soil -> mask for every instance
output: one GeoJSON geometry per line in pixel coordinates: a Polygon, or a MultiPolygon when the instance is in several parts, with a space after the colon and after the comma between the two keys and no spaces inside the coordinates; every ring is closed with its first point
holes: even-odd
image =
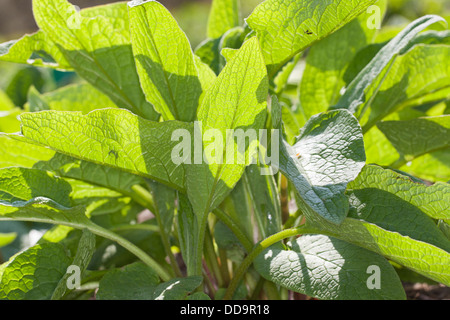
{"type": "Polygon", "coordinates": [[[405,283],[404,286],[408,301],[409,300],[450,300],[450,288],[443,285],[432,285],[420,283],[405,283]]]}

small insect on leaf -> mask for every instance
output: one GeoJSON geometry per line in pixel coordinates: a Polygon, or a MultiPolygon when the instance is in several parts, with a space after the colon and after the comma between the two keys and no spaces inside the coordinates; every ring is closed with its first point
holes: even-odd
{"type": "Polygon", "coordinates": [[[314,33],[312,31],[308,30],[304,31],[304,33],[308,35],[312,35],[314,33]]]}
{"type": "Polygon", "coordinates": [[[108,154],[109,157],[111,154],[115,156],[116,160],[119,156],[118,153],[114,150],[110,150],[108,154]]]}
{"type": "Polygon", "coordinates": [[[301,158],[301,154],[299,153],[297,153],[296,156],[299,160],[301,158]]]}

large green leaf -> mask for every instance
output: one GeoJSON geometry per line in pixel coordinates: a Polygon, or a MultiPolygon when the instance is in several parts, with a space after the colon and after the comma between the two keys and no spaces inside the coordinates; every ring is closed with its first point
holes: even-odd
{"type": "Polygon", "coordinates": [[[360,110],[361,106],[369,100],[372,96],[366,96],[366,91],[389,64],[393,61],[396,56],[400,54],[406,49],[414,39],[417,34],[432,24],[442,21],[445,21],[441,17],[433,15],[430,15],[419,18],[411,23],[394,38],[381,49],[376,55],[353,80],[347,88],[344,94],[340,99],[337,104],[332,107],[334,109],[340,109],[344,108],[353,113],[358,112],[364,112],[364,110],[360,110]]]}
{"type": "Polygon", "coordinates": [[[25,105],[25,109],[31,112],[47,110],[64,111],[80,111],[84,114],[97,109],[110,108],[116,107],[116,105],[105,95],[91,85],[86,83],[76,84],[63,87],[54,91],[41,94],[36,89],[30,89],[28,96],[28,103],[25,105]]]}
{"type": "Polygon", "coordinates": [[[278,244],[267,249],[260,254],[255,261],[255,266],[259,273],[267,279],[291,290],[324,300],[361,300],[402,299],[406,298],[400,279],[394,269],[385,258],[375,253],[352,244],[334,238],[321,235],[303,235],[294,242],[289,244],[288,251],[278,244]],[[379,283],[377,288],[371,288],[370,269],[373,265],[378,268],[379,283]]]}
{"type": "Polygon", "coordinates": [[[0,169],[0,188],[1,200],[10,202],[21,201],[27,201],[30,199],[37,197],[45,197],[53,200],[65,206],[69,207],[71,204],[69,197],[71,190],[70,184],[63,179],[53,176],[47,172],[41,170],[16,167],[0,169]]]}
{"type": "Polygon", "coordinates": [[[115,168],[99,165],[94,163],[81,160],[59,153],[45,147],[30,143],[3,135],[0,138],[0,168],[4,168],[14,166],[18,166],[26,168],[33,168],[51,172],[58,176],[75,179],[99,186],[118,191],[123,194],[130,195],[133,193],[132,187],[143,182],[141,177],[131,174],[115,168]]]}
{"type": "Polygon", "coordinates": [[[287,178],[291,180],[300,196],[309,207],[319,215],[336,224],[341,223],[346,217],[349,207],[345,191],[348,183],[356,178],[365,164],[364,146],[362,132],[357,120],[346,110],[337,110],[317,115],[312,117],[301,131],[297,141],[292,147],[281,138],[280,145],[280,153],[279,168],[287,178]]]}
{"type": "Polygon", "coordinates": [[[201,137],[194,136],[194,143],[202,143],[205,153],[205,159],[197,159],[198,154],[195,154],[193,163],[186,166],[187,192],[195,213],[199,215],[201,221],[208,212],[221,203],[226,196],[230,192],[241,177],[249,160],[250,151],[257,141],[254,140],[244,146],[244,150],[238,149],[239,141],[235,141],[234,134],[239,129],[246,132],[252,130],[258,140],[259,130],[263,128],[266,115],[266,111],[268,91],[268,83],[265,65],[257,40],[253,38],[246,42],[240,50],[226,66],[206,94],[202,104],[198,111],[195,131],[201,133],[201,137]],[[204,133],[213,133],[211,137],[204,133]]]}
{"type": "Polygon", "coordinates": [[[211,10],[209,16],[207,30],[207,37],[214,39],[219,38],[229,30],[239,25],[239,5],[238,0],[212,0],[211,10]]]}
{"type": "MultiPolygon", "coordinates": [[[[346,85],[344,77],[348,67],[358,52],[360,50],[372,42],[376,31],[375,27],[370,29],[367,22],[371,15],[370,13],[364,13],[341,29],[312,46],[306,58],[306,65],[300,85],[300,98],[301,106],[308,119],[313,115],[326,111],[331,106],[337,103],[340,97],[341,89],[346,85]]],[[[386,2],[376,4],[382,5],[385,10],[386,2]]]]}
{"type": "Polygon", "coordinates": [[[440,183],[429,187],[419,183],[412,182],[404,176],[378,167],[367,167],[354,182],[350,183],[347,192],[351,206],[349,217],[373,223],[382,228],[432,245],[450,252],[450,242],[438,228],[435,222],[427,214],[435,218],[448,219],[450,215],[448,203],[449,188],[447,184],[440,183]]]}
{"type": "Polygon", "coordinates": [[[103,165],[111,166],[131,173],[157,180],[177,189],[184,190],[184,169],[182,165],[174,163],[171,158],[171,151],[177,144],[171,140],[173,131],[180,129],[190,132],[192,127],[190,124],[174,121],[163,122],[159,123],[143,119],[126,110],[120,109],[101,109],[84,115],[80,112],[47,111],[32,113],[25,113],[21,115],[22,127],[22,134],[29,140],[51,148],[57,151],[73,157],[103,165]]]}
{"type": "Polygon", "coordinates": [[[10,62],[26,64],[37,66],[48,67],[66,70],[72,70],[72,68],[58,48],[44,32],[41,30],[33,34],[24,36],[20,39],[7,42],[0,45],[0,60],[10,62]]]}
{"type": "Polygon", "coordinates": [[[200,286],[203,280],[202,277],[196,277],[176,278],[164,283],[160,283],[157,274],[150,268],[140,263],[134,263],[124,267],[123,269],[115,269],[107,273],[102,279],[99,284],[99,289],[96,297],[100,300],[183,300],[187,298],[187,295],[200,286]]]}
{"type": "Polygon", "coordinates": [[[282,230],[282,217],[280,199],[274,177],[273,175],[261,175],[261,169],[257,164],[253,164],[248,166],[245,173],[245,177],[247,180],[248,189],[252,202],[256,220],[259,227],[259,233],[262,239],[263,239],[282,230]]]}
{"type": "MultiPolygon", "coordinates": [[[[95,235],[87,229],[83,229],[81,238],[80,239],[75,256],[72,261],[71,266],[75,266],[79,268],[80,273],[80,277],[82,277],[89,264],[90,261],[95,250],[95,235]]],[[[61,299],[64,295],[67,289],[67,283],[72,273],[66,273],[62,278],[55,289],[52,295],[51,299],[56,300],[61,299]]]]}
{"type": "Polygon", "coordinates": [[[316,41],[324,38],[345,25],[362,13],[368,7],[376,2],[376,0],[354,0],[350,2],[346,1],[332,0],[321,1],[317,0],[312,1],[306,0],[290,0],[286,1],[276,0],[266,0],[256,8],[250,16],[246,20],[250,27],[255,31],[260,41],[266,63],[268,66],[268,73],[272,76],[286,63],[298,53],[302,51],[316,41]]]}
{"type": "MultiPolygon", "coordinates": [[[[401,209],[401,201],[409,203],[416,208],[404,205],[405,210],[413,214],[417,209],[434,219],[450,219],[450,184],[439,182],[429,186],[413,181],[408,177],[390,170],[383,169],[377,166],[367,165],[362,171],[356,180],[352,182],[348,185],[349,192],[355,193],[355,190],[363,190],[367,194],[375,197],[385,195],[386,200],[374,200],[375,203],[379,203],[380,208],[385,208],[383,210],[386,215],[396,214],[400,220],[409,218],[407,212],[404,216],[397,211],[401,209]],[[389,201],[400,204],[398,209],[387,210],[389,201]],[[386,206],[380,204],[386,202],[386,206]],[[391,200],[386,199],[390,197],[391,200]]],[[[366,205],[365,207],[357,208],[358,212],[362,210],[370,211],[370,207],[366,205]]],[[[413,229],[412,223],[403,223],[407,227],[413,229]]],[[[420,230],[420,225],[424,226],[426,222],[421,222],[418,227],[420,230]]]]}
{"type": "MultiPolygon", "coordinates": [[[[303,208],[306,216],[307,226],[317,230],[316,232],[325,234],[362,247],[368,249],[412,270],[429,278],[442,283],[446,285],[450,285],[450,271],[448,267],[450,263],[450,253],[443,249],[432,244],[411,237],[407,234],[421,235],[420,230],[407,229],[408,226],[401,224],[403,217],[396,217],[395,212],[391,213],[390,219],[391,223],[384,221],[391,230],[385,229],[384,227],[377,225],[376,212],[373,217],[369,217],[370,221],[374,217],[374,222],[366,221],[355,215],[353,213],[338,226],[326,220],[310,210],[306,205],[303,208]],[[394,230],[399,224],[403,227],[402,234],[394,230]]],[[[366,204],[382,213],[386,203],[380,203],[377,209],[379,199],[377,192],[370,188],[366,190],[368,197],[368,203],[358,204],[358,207],[352,207],[352,211],[357,210],[362,210],[366,204]],[[371,191],[374,197],[370,198],[371,191]]],[[[397,205],[394,210],[398,210],[397,206],[407,206],[409,202],[397,200],[397,205]]],[[[417,227],[414,224],[412,228],[417,227]]]]}
{"type": "Polygon", "coordinates": [[[41,300],[50,299],[60,280],[66,273],[66,268],[70,265],[71,260],[63,246],[57,243],[48,243],[34,246],[10,259],[6,264],[1,275],[0,290],[0,299],[15,300],[41,300]]]}
{"type": "Polygon", "coordinates": [[[415,46],[404,54],[396,57],[380,74],[371,86],[367,89],[366,94],[371,99],[363,105],[366,110],[361,120],[364,131],[366,131],[386,116],[398,110],[413,106],[418,106],[426,104],[439,102],[443,100],[450,99],[450,67],[447,61],[450,54],[450,46],[446,45],[428,45],[420,44],[415,46]]]}
{"type": "Polygon", "coordinates": [[[128,109],[146,118],[154,120],[158,118],[158,115],[146,100],[141,88],[133,56],[130,40],[127,6],[124,2],[98,8],[87,13],[78,13],[72,5],[65,0],[33,0],[33,10],[37,24],[56,45],[69,63],[79,75],[110,97],[117,106],[128,109]]]}
{"type": "Polygon", "coordinates": [[[450,150],[450,115],[444,115],[435,117],[426,117],[402,121],[384,121],[378,123],[378,127],[397,150],[401,156],[405,161],[410,161],[422,155],[432,152],[442,150],[450,150]]]}
{"type": "Polygon", "coordinates": [[[162,116],[166,120],[194,121],[202,89],[193,53],[188,39],[168,10],[162,5],[155,1],[148,2],[136,0],[129,3],[130,25],[133,51],[142,86],[148,100],[162,116]]]}

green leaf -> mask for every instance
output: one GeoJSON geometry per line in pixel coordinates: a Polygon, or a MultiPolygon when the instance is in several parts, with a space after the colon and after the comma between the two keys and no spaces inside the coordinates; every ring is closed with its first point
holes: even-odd
{"type": "Polygon", "coordinates": [[[91,85],[86,83],[76,84],[63,87],[54,91],[41,94],[35,90],[30,90],[28,94],[28,102],[25,106],[26,111],[29,107],[29,111],[32,112],[47,110],[64,111],[80,111],[84,114],[97,109],[111,108],[115,108],[116,106],[108,97],[91,85]]]}
{"type": "Polygon", "coordinates": [[[314,115],[325,111],[331,106],[337,103],[340,96],[340,91],[346,84],[344,80],[344,76],[348,67],[360,49],[371,43],[376,31],[376,28],[370,29],[367,22],[372,14],[364,13],[341,29],[312,46],[306,58],[306,65],[300,85],[300,99],[301,105],[306,115],[307,119],[314,115]]]}
{"type": "Polygon", "coordinates": [[[14,103],[9,97],[3,90],[0,90],[0,111],[10,111],[14,109],[16,107],[14,103]]]}
{"type": "Polygon", "coordinates": [[[389,141],[406,161],[410,161],[424,154],[440,150],[450,150],[450,115],[442,115],[444,116],[416,118],[418,119],[399,121],[384,121],[377,124],[378,128],[382,131],[389,141]]]}
{"type": "MultiPolygon", "coordinates": [[[[208,212],[220,204],[240,179],[250,158],[251,148],[246,142],[245,150],[239,150],[231,130],[239,129],[252,130],[259,136],[258,130],[263,128],[265,123],[268,91],[268,84],[265,66],[257,40],[254,38],[247,41],[239,51],[226,66],[206,94],[202,104],[198,111],[195,131],[202,134],[202,142],[204,150],[208,150],[212,148],[215,153],[212,157],[205,152],[205,159],[209,163],[204,163],[198,164],[198,160],[194,158],[193,164],[186,165],[187,192],[195,213],[201,222],[208,212]],[[203,133],[208,132],[213,134],[213,141],[203,133]]],[[[250,145],[254,145],[256,141],[251,141],[250,145]]],[[[194,132],[194,140],[197,138],[194,132]]]]}
{"type": "Polygon", "coordinates": [[[152,213],[160,217],[163,228],[166,234],[171,234],[175,215],[175,210],[176,190],[175,190],[164,185],[153,181],[148,181],[149,186],[154,200],[155,208],[156,212],[152,213]]]}
{"type": "Polygon", "coordinates": [[[0,169],[0,188],[1,200],[10,202],[21,201],[27,201],[33,198],[40,197],[45,197],[53,200],[67,207],[71,204],[69,197],[71,190],[70,184],[62,179],[51,175],[47,172],[40,170],[15,167],[0,169]]]}
{"type": "Polygon", "coordinates": [[[361,121],[364,131],[366,131],[382,119],[393,112],[409,107],[419,106],[429,103],[436,103],[450,98],[450,68],[447,62],[447,58],[450,54],[450,46],[438,45],[425,45],[419,44],[403,55],[398,56],[379,76],[374,82],[375,85],[370,86],[366,92],[367,96],[371,96],[370,101],[364,105],[365,111],[361,121]]]}
{"type": "Polygon", "coordinates": [[[319,1],[295,0],[282,1],[278,0],[266,0],[257,7],[246,21],[249,25],[256,33],[261,45],[266,62],[268,66],[268,72],[270,76],[274,75],[281,67],[297,54],[305,49],[313,43],[327,36],[345,25],[362,13],[368,7],[376,2],[376,0],[363,0],[348,2],[344,2],[336,0],[319,1]]]}
{"type": "Polygon", "coordinates": [[[189,294],[202,284],[203,277],[194,277],[178,278],[172,279],[166,282],[160,283],[157,274],[150,268],[141,263],[134,263],[128,265],[121,269],[115,269],[110,271],[100,280],[98,292],[96,296],[98,300],[185,300],[189,294]]]}
{"type": "Polygon", "coordinates": [[[15,166],[38,169],[51,172],[62,177],[75,179],[111,189],[131,196],[133,192],[132,187],[143,182],[140,177],[111,167],[103,166],[73,158],[38,145],[28,143],[22,140],[18,140],[16,135],[13,139],[7,136],[0,136],[0,168],[15,166]]]}
{"type": "Polygon", "coordinates": [[[317,228],[322,233],[359,246],[372,251],[429,278],[446,285],[450,285],[450,271],[448,267],[450,263],[450,253],[431,244],[402,235],[400,233],[386,230],[379,226],[362,220],[351,218],[346,218],[342,224],[338,226],[327,221],[305,207],[306,218],[308,227],[317,228]]]}
{"type": "Polygon", "coordinates": [[[184,169],[182,165],[173,163],[170,155],[176,144],[171,140],[173,131],[180,129],[190,132],[191,124],[173,121],[159,123],[146,120],[134,115],[127,110],[119,109],[100,109],[84,115],[80,112],[46,111],[35,113],[25,113],[21,115],[22,127],[22,133],[27,139],[51,148],[57,151],[73,157],[103,165],[111,166],[133,174],[144,176],[158,181],[180,190],[184,190],[184,169]]]}
{"type": "MultiPolygon", "coordinates": [[[[71,266],[77,266],[80,271],[82,277],[83,272],[86,270],[93,255],[95,250],[95,235],[91,233],[88,229],[83,229],[82,233],[75,256],[72,261],[71,266]]],[[[52,295],[51,299],[56,300],[61,299],[65,293],[67,289],[67,282],[71,275],[70,273],[66,273],[62,278],[59,283],[52,295]]]]}
{"type": "Polygon", "coordinates": [[[8,261],[2,273],[0,285],[0,299],[15,300],[41,300],[50,299],[59,282],[66,272],[67,268],[70,264],[71,260],[63,246],[57,243],[49,243],[47,244],[37,245],[15,256],[8,261]]]}
{"type": "Polygon", "coordinates": [[[159,283],[158,275],[149,267],[141,263],[134,263],[124,267],[123,269],[115,269],[109,272],[100,280],[99,287],[96,297],[99,300],[151,300],[153,296],[153,293],[159,283]]]}
{"type": "Polygon", "coordinates": [[[303,235],[294,242],[288,244],[290,249],[286,250],[279,245],[275,245],[265,250],[255,259],[255,267],[263,277],[291,290],[324,300],[362,300],[407,299],[399,278],[394,269],[385,258],[377,254],[349,243],[330,237],[322,235],[303,235]],[[379,278],[379,287],[371,288],[370,269],[373,265],[377,267],[379,278]]]}
{"type": "Polygon", "coordinates": [[[195,55],[199,57],[201,61],[210,67],[214,72],[217,76],[223,68],[222,61],[223,63],[220,46],[221,38],[216,39],[207,39],[198,45],[195,51],[195,55]]]}
{"type": "Polygon", "coordinates": [[[357,120],[346,110],[337,110],[331,112],[323,113],[312,117],[302,130],[295,145],[291,146],[280,137],[280,153],[279,168],[282,172],[294,185],[299,195],[312,210],[329,221],[339,225],[346,217],[349,208],[348,200],[344,193],[348,183],[356,178],[365,164],[365,156],[362,132],[357,120]]]}
{"type": "Polygon", "coordinates": [[[444,21],[441,17],[433,15],[429,15],[420,18],[411,23],[379,51],[369,64],[367,64],[364,68],[353,80],[347,88],[344,94],[332,109],[340,109],[344,108],[353,113],[358,112],[360,108],[367,100],[365,93],[367,88],[372,85],[375,80],[393,60],[398,55],[408,48],[411,42],[417,34],[432,24],[442,21],[444,21]]]}
{"type": "Polygon", "coordinates": [[[146,2],[136,0],[129,3],[130,23],[133,51],[142,86],[148,101],[154,105],[156,110],[162,115],[165,120],[178,120],[190,122],[194,120],[202,90],[202,85],[199,80],[198,73],[192,50],[188,39],[168,10],[162,5],[156,1],[146,2]]]}
{"type": "Polygon", "coordinates": [[[178,193],[178,211],[176,217],[176,221],[177,231],[179,235],[179,245],[183,260],[186,265],[188,275],[194,275],[196,268],[196,262],[194,258],[198,256],[197,252],[196,237],[200,234],[198,222],[188,198],[185,194],[178,193]]]}
{"type": "Polygon", "coordinates": [[[18,119],[17,119],[23,111],[21,108],[14,108],[14,109],[6,111],[0,111],[0,132],[9,133],[14,133],[20,131],[20,123],[18,119]]]}
{"type": "Polygon", "coordinates": [[[157,286],[152,296],[152,300],[186,300],[188,297],[188,295],[201,285],[203,281],[203,277],[199,276],[190,276],[192,277],[178,278],[172,279],[157,286]]]}
{"type": "Polygon", "coordinates": [[[17,237],[17,233],[13,232],[9,233],[0,233],[0,248],[8,245],[13,242],[16,238],[17,237]]]}
{"type": "Polygon", "coordinates": [[[446,182],[450,181],[450,151],[447,149],[426,154],[413,160],[412,162],[409,162],[399,168],[399,169],[408,173],[413,174],[418,177],[431,181],[437,181],[446,182]]]}
{"type": "Polygon", "coordinates": [[[349,198],[351,207],[349,217],[373,223],[386,230],[399,233],[410,238],[428,243],[450,252],[450,243],[430,217],[445,219],[450,219],[450,211],[448,207],[448,199],[450,188],[448,184],[440,183],[427,187],[426,185],[411,181],[406,177],[388,170],[372,166],[364,169],[358,178],[353,182],[349,184],[347,193],[349,198]]]}
{"type": "Polygon", "coordinates": [[[212,3],[208,21],[207,32],[207,36],[212,39],[219,38],[229,30],[239,25],[239,5],[238,0],[213,0],[212,3]]]}
{"type": "MultiPolygon", "coordinates": [[[[353,192],[356,190],[363,190],[368,194],[377,192],[381,195],[392,198],[392,203],[395,203],[394,198],[411,204],[417,208],[408,208],[411,213],[414,209],[418,209],[433,219],[450,219],[450,185],[448,184],[439,182],[429,186],[419,183],[413,181],[408,177],[390,170],[383,169],[377,166],[369,165],[364,167],[357,179],[348,185],[348,191],[353,192]]],[[[392,213],[398,215],[403,219],[407,219],[407,213],[403,216],[397,211],[401,209],[401,205],[396,209],[392,208],[392,213]]],[[[381,207],[381,203],[390,201],[381,199],[379,202],[381,207]]],[[[405,223],[405,226],[413,229],[411,224],[405,223]]],[[[361,208],[361,210],[369,210],[369,207],[361,208]]],[[[388,210],[382,209],[388,214],[388,210]]]]}
{"type": "Polygon", "coordinates": [[[248,182],[249,193],[251,197],[256,219],[258,223],[260,236],[263,239],[280,231],[282,227],[282,218],[280,200],[277,187],[273,175],[261,175],[261,168],[257,165],[253,164],[248,166],[245,173],[245,177],[248,182]]]}
{"type": "Polygon", "coordinates": [[[156,120],[158,115],[146,100],[141,88],[139,78],[137,73],[130,41],[129,24],[126,3],[118,3],[108,6],[100,7],[87,13],[78,13],[72,5],[65,0],[33,0],[33,10],[37,24],[55,44],[75,71],[88,82],[107,95],[117,106],[128,109],[148,119],[156,120]]]}
{"type": "Polygon", "coordinates": [[[59,49],[44,32],[41,30],[33,34],[24,36],[20,39],[7,42],[0,45],[0,60],[9,62],[25,64],[42,67],[47,67],[64,70],[72,70],[71,66],[64,57],[62,53],[59,49]]]}

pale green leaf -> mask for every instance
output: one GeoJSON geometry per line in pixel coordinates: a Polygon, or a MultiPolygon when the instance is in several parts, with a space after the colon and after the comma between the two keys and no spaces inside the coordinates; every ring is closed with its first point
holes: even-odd
{"type": "Polygon", "coordinates": [[[349,23],[341,29],[312,46],[307,56],[305,68],[300,86],[300,99],[301,105],[308,119],[313,115],[326,111],[331,106],[337,103],[341,93],[341,89],[346,85],[344,78],[345,73],[348,67],[360,49],[371,43],[377,29],[368,27],[368,20],[372,14],[368,13],[363,13],[356,19],[349,23]]]}
{"type": "Polygon", "coordinates": [[[212,3],[208,21],[207,32],[207,36],[212,39],[219,38],[229,30],[239,25],[239,5],[238,0],[213,0],[212,3]]]}
{"type": "Polygon", "coordinates": [[[296,0],[281,1],[279,0],[266,0],[257,7],[246,21],[249,25],[256,33],[261,45],[268,69],[269,75],[273,75],[287,62],[297,54],[305,49],[316,41],[324,38],[345,25],[362,13],[368,7],[376,2],[376,0],[356,0],[349,2],[345,2],[337,0],[318,1],[296,0]]]}
{"type": "Polygon", "coordinates": [[[407,107],[418,106],[430,103],[435,103],[450,98],[450,67],[447,61],[450,54],[450,46],[444,45],[426,45],[420,44],[415,46],[409,51],[402,55],[397,56],[366,91],[366,95],[372,98],[362,106],[366,110],[360,121],[365,132],[379,121],[395,111],[403,109],[407,107]]]}
{"type": "Polygon", "coordinates": [[[375,252],[389,259],[431,279],[446,285],[450,285],[450,253],[431,244],[404,236],[399,233],[383,229],[375,224],[351,218],[346,218],[341,225],[337,226],[325,220],[305,207],[305,211],[307,218],[307,224],[309,227],[318,228],[320,232],[357,245],[375,252]]]}
{"type": "Polygon", "coordinates": [[[355,181],[349,184],[347,193],[351,206],[349,217],[373,223],[386,230],[399,233],[410,238],[428,243],[450,252],[450,243],[431,218],[440,219],[448,219],[450,215],[448,200],[450,188],[448,184],[440,183],[430,186],[415,182],[404,176],[389,170],[385,170],[379,167],[370,166],[365,168],[355,181]]]}
{"type": "Polygon", "coordinates": [[[162,5],[155,1],[147,2],[136,0],[129,3],[130,24],[133,52],[142,86],[148,101],[154,105],[156,110],[167,120],[194,121],[202,89],[192,50],[188,39],[168,10],[162,5]]]}
{"type": "Polygon", "coordinates": [[[35,90],[30,90],[28,96],[28,102],[25,106],[25,110],[29,109],[30,112],[42,111],[44,110],[67,111],[80,111],[84,114],[97,109],[110,108],[115,108],[116,106],[109,98],[91,85],[86,83],[76,84],[63,87],[54,91],[41,94],[35,90]]]}
{"type": "Polygon", "coordinates": [[[9,233],[0,233],[0,248],[8,245],[13,242],[16,238],[17,237],[17,233],[13,232],[9,233]]]}
{"type": "Polygon", "coordinates": [[[41,30],[33,34],[24,36],[20,39],[7,42],[0,45],[0,60],[4,61],[31,65],[36,66],[48,67],[70,71],[72,68],[59,49],[44,32],[41,30]]]}
{"type": "Polygon", "coordinates": [[[16,135],[13,139],[4,135],[0,137],[0,168],[15,166],[38,169],[52,172],[56,175],[63,177],[75,179],[111,189],[129,195],[133,193],[132,186],[143,182],[141,178],[135,175],[111,167],[103,166],[70,157],[39,145],[28,143],[22,140],[18,140],[16,135]]]}
{"type": "Polygon", "coordinates": [[[206,94],[201,106],[198,111],[195,131],[203,133],[208,131],[221,136],[211,141],[211,137],[202,136],[202,142],[204,150],[213,148],[215,155],[205,155],[199,164],[195,153],[193,163],[186,166],[187,192],[195,212],[201,221],[208,212],[220,204],[240,179],[250,158],[252,151],[248,151],[255,147],[255,139],[246,145],[244,150],[239,150],[231,129],[253,130],[256,134],[256,140],[259,134],[258,130],[263,128],[266,115],[268,88],[267,74],[257,39],[253,38],[247,41],[235,56],[227,64],[206,94]],[[207,159],[207,163],[202,162],[207,159]]]}
{"type": "Polygon", "coordinates": [[[126,3],[123,2],[97,8],[86,15],[81,12],[77,12],[73,6],[65,0],[33,0],[33,10],[37,24],[55,44],[75,71],[88,82],[104,93],[119,107],[128,109],[146,118],[154,120],[158,118],[158,114],[154,110],[151,104],[147,102],[141,88],[139,78],[137,73],[130,41],[129,24],[126,3]]]}
{"type": "Polygon", "coordinates": [[[191,125],[177,121],[161,122],[155,122],[143,119],[123,109],[100,109],[84,115],[80,112],[46,111],[35,113],[25,113],[21,115],[22,127],[22,134],[29,140],[51,148],[61,153],[87,161],[116,168],[134,174],[157,180],[177,189],[184,190],[184,167],[180,164],[175,164],[171,157],[172,150],[177,144],[171,140],[173,131],[181,128],[187,132],[191,131],[191,125]]]}
{"type": "Polygon", "coordinates": [[[397,56],[407,49],[411,42],[417,34],[432,24],[439,22],[444,21],[441,17],[433,15],[427,15],[416,20],[411,23],[394,38],[379,51],[369,64],[367,64],[364,68],[353,80],[347,88],[344,94],[339,100],[337,104],[332,107],[334,109],[340,109],[344,108],[353,113],[358,112],[362,104],[366,103],[368,98],[371,98],[371,96],[366,97],[366,90],[392,61],[397,56]]]}

